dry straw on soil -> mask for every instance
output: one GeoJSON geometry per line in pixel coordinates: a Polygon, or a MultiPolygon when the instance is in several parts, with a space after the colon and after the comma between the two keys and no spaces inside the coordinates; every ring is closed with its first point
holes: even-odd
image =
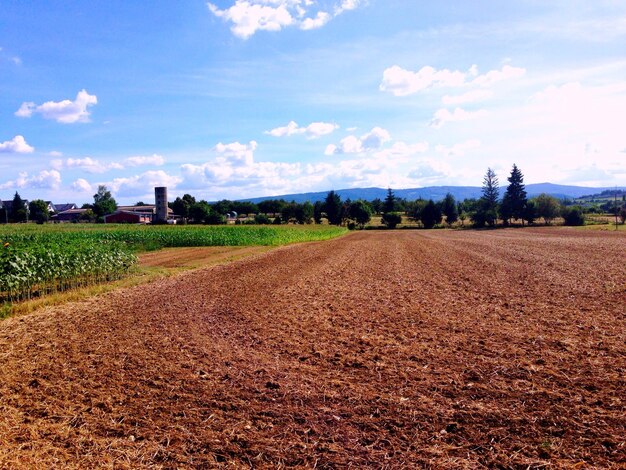
{"type": "Polygon", "coordinates": [[[359,233],[328,242],[282,248],[243,261],[196,271],[83,302],[56,307],[0,322],[0,467],[195,467],[440,468],[542,468],[619,468],[626,465],[624,410],[626,273],[624,260],[625,234],[561,229],[527,229],[480,232],[395,232],[359,233]]]}

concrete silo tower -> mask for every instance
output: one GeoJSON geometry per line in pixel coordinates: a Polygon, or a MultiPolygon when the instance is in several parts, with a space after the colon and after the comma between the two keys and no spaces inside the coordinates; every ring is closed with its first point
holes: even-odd
{"type": "Polygon", "coordinates": [[[167,222],[168,212],[167,187],[155,187],[155,222],[167,222]]]}

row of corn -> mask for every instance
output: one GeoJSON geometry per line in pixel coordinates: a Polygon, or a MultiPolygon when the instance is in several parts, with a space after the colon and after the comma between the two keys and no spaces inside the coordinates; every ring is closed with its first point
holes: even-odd
{"type": "Polygon", "coordinates": [[[95,284],[120,278],[125,275],[138,259],[123,243],[90,241],[67,243],[48,241],[39,241],[35,243],[4,241],[0,247],[0,302],[6,301],[13,302],[24,300],[43,295],[95,284]]]}

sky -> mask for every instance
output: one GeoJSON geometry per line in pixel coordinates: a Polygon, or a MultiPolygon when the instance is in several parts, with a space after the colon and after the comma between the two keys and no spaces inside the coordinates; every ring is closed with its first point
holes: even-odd
{"type": "Polygon", "coordinates": [[[438,185],[480,185],[488,167],[493,168],[504,184],[514,162],[523,171],[526,183],[547,182],[587,186],[626,186],[626,2],[615,0],[515,0],[449,0],[442,2],[420,0],[196,0],[136,2],[129,1],[3,0],[0,4],[0,199],[11,199],[17,190],[23,198],[81,203],[91,202],[99,184],[107,185],[119,203],[153,202],[155,186],[167,186],[170,200],[187,192],[203,200],[235,199],[357,187],[410,188],[438,185]]]}

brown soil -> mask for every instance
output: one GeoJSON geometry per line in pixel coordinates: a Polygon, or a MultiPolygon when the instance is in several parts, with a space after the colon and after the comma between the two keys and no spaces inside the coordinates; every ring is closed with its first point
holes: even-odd
{"type": "Polygon", "coordinates": [[[154,467],[481,468],[624,468],[626,464],[625,394],[626,358],[626,233],[547,229],[484,231],[409,231],[357,233],[328,242],[285,247],[231,264],[196,270],[150,284],[0,322],[0,467],[154,467]]]}
{"type": "Polygon", "coordinates": [[[168,248],[152,252],[144,253],[139,256],[139,264],[143,267],[155,267],[176,268],[197,267],[221,263],[234,260],[268,251],[272,247],[260,246],[247,246],[245,247],[200,247],[178,248],[168,248]]]}

